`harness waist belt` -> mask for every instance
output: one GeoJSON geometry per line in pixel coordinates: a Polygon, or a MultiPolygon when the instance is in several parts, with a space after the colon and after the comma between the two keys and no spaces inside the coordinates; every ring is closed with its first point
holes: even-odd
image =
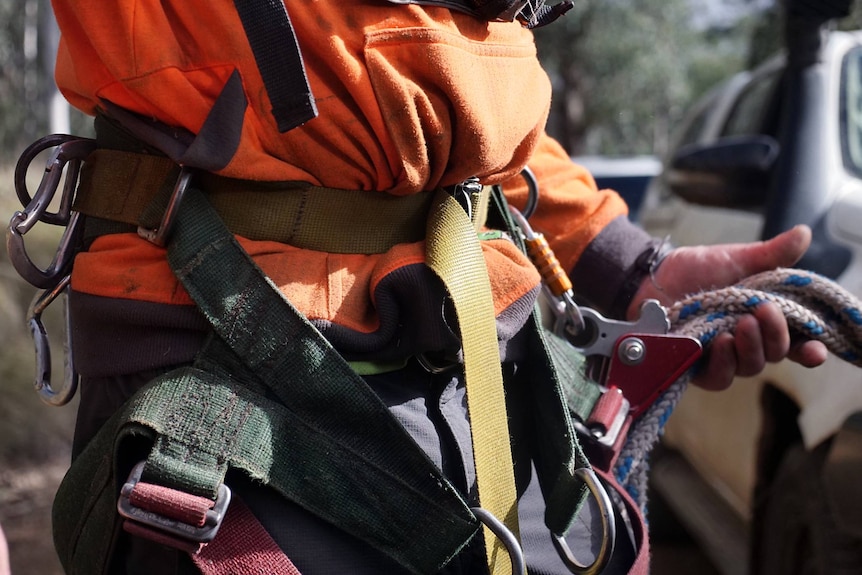
{"type": "MultiPolygon", "coordinates": [[[[202,190],[230,231],[251,240],[274,241],[316,251],[367,254],[384,253],[397,244],[424,240],[426,224],[434,196],[434,191],[398,196],[376,191],[346,190],[316,186],[303,182],[265,182],[233,179],[199,171],[192,185],[202,190]]],[[[134,230],[138,225],[154,229],[161,220],[180,173],[180,167],[167,157],[102,148],[93,152],[84,163],[73,209],[87,216],[121,224],[101,226],[101,233],[134,230]]]]}

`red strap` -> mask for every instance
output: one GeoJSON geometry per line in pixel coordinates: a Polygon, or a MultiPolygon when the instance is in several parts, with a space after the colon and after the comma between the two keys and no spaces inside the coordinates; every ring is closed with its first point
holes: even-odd
{"type": "Polygon", "coordinates": [[[135,506],[178,521],[187,525],[204,526],[206,519],[206,514],[213,506],[213,501],[205,497],[191,495],[172,489],[155,484],[138,481],[129,495],[129,502],[135,506]]]}
{"type": "Polygon", "coordinates": [[[599,469],[593,468],[596,472],[606,483],[611,485],[623,500],[627,508],[628,515],[631,519],[632,527],[638,549],[634,563],[628,572],[628,575],[649,575],[650,569],[650,556],[648,530],[643,516],[638,506],[630,496],[619,484],[613,476],[613,474],[599,469]]]}
{"type": "MultiPolygon", "coordinates": [[[[188,552],[203,575],[258,575],[263,572],[272,575],[300,575],[299,571],[279,547],[243,502],[234,495],[215,538],[206,545],[128,519],[122,526],[130,534],[188,552]]],[[[207,513],[213,506],[212,500],[150,483],[137,482],[129,494],[129,502],[136,507],[186,525],[199,527],[205,524],[207,513]]]]}
{"type": "Polygon", "coordinates": [[[234,496],[220,529],[214,539],[197,554],[191,554],[192,559],[203,575],[258,575],[263,572],[269,575],[300,575],[299,571],[279,547],[248,508],[238,497],[234,496]]]}

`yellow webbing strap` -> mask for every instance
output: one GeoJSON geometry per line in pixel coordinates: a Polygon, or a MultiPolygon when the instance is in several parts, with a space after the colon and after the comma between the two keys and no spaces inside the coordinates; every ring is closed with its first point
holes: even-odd
{"type": "MultiPolygon", "coordinates": [[[[441,191],[436,197],[427,228],[427,264],[443,281],[453,301],[461,333],[468,407],[471,424],[477,483],[481,507],[503,522],[518,537],[517,500],[494,311],[490,281],[475,227],[462,206],[448,193],[441,191]]],[[[512,573],[510,557],[501,541],[486,527],[484,533],[488,564],[492,575],[508,575],[512,573]]]]}

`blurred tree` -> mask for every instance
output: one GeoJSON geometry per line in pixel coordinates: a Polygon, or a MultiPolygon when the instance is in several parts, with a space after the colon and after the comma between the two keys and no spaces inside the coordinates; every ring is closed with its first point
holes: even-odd
{"type": "Polygon", "coordinates": [[[573,154],[598,153],[607,154],[664,153],[669,145],[670,135],[690,102],[719,80],[744,66],[746,34],[735,26],[707,27],[694,25],[698,3],[691,0],[613,0],[591,1],[583,0],[564,18],[536,32],[539,54],[554,83],[555,95],[548,130],[573,154]]]}

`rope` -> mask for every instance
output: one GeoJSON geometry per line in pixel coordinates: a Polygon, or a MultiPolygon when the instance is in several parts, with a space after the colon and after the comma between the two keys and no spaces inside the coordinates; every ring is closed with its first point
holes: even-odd
{"type": "MultiPolygon", "coordinates": [[[[783,313],[793,334],[823,342],[830,352],[849,363],[862,367],[862,302],[846,290],[827,278],[807,271],[780,268],[746,278],[736,286],[702,292],[679,301],[668,312],[672,333],[695,337],[707,348],[717,335],[726,332],[733,333],[740,316],[751,313],[757,305],[767,301],[777,304],[783,313]]],[[[691,371],[678,380],[634,423],[614,469],[615,477],[644,510],[646,504],[649,454],[662,432],[667,421],[685,390],[692,375],[691,371]]]]}

